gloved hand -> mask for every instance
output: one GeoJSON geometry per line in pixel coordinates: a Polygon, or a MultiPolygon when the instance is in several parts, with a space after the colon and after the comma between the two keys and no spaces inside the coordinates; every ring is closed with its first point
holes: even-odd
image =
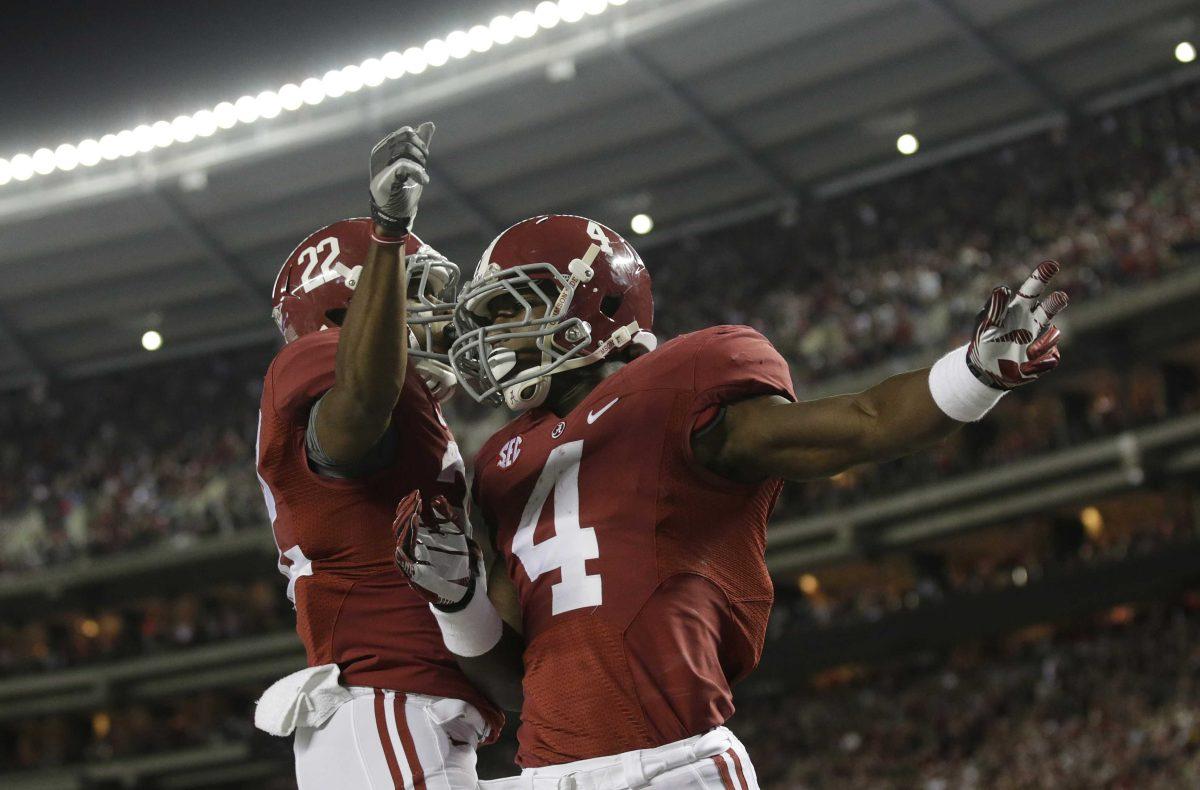
{"type": "Polygon", "coordinates": [[[486,590],[486,574],[481,551],[444,497],[440,495],[431,501],[429,510],[434,518],[428,520],[422,515],[423,503],[419,491],[415,490],[399,502],[393,527],[396,539],[395,560],[398,568],[409,580],[411,587],[431,603],[449,613],[465,607],[477,589],[486,590]]]}
{"type": "Polygon", "coordinates": [[[415,130],[407,126],[400,128],[383,139],[372,149],[370,160],[371,215],[376,227],[387,237],[381,240],[400,241],[406,236],[416,215],[423,188],[430,181],[425,166],[428,156],[429,142],[435,130],[434,123],[424,122],[415,130]]]}
{"type": "Polygon", "coordinates": [[[1061,268],[1057,262],[1048,259],[1038,266],[1014,297],[1004,285],[995,289],[981,311],[973,338],[967,349],[967,365],[977,379],[991,388],[1006,391],[1035,380],[1058,365],[1060,357],[1057,345],[1061,333],[1050,322],[1070,301],[1063,291],[1056,291],[1042,301],[1040,297],[1046,285],[1061,268]]]}

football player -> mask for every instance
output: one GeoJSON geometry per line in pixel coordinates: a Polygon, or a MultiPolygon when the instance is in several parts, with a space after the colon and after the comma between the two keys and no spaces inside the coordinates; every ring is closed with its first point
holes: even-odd
{"type": "Polygon", "coordinates": [[[370,158],[371,218],[339,221],[312,234],[289,255],[274,284],[274,317],[286,342],[266,372],[259,415],[257,468],[279,552],[279,569],[286,577],[309,667],[274,684],[257,704],[256,725],[276,735],[295,733],[296,774],[300,788],[474,788],[476,745],[502,726],[501,714],[466,679],[445,646],[427,604],[395,570],[392,522],[397,502],[412,489],[419,490],[444,519],[462,519],[466,488],[462,458],[438,406],[454,387],[454,375],[446,363],[443,329],[451,319],[458,269],[410,231],[427,176],[425,166],[433,124],[395,131],[375,147],[370,158]]]}
{"type": "Polygon", "coordinates": [[[1061,291],[1040,299],[1058,264],[1043,262],[1015,295],[1003,287],[993,290],[969,344],[945,355],[932,367],[895,376],[861,393],[798,402],[787,364],[765,338],[746,326],[720,326],[682,336],[655,348],[650,276],[634,248],[609,228],[579,216],[540,216],[515,224],[492,242],[460,296],[450,364],[473,397],[512,408],[520,414],[486,443],[476,457],[473,493],[496,553],[486,597],[483,567],[465,530],[407,501],[397,514],[399,565],[432,602],[447,645],[473,679],[503,706],[521,706],[518,762],[525,770],[510,785],[535,787],[571,776],[575,786],[756,789],[755,772],[743,745],[722,725],[734,710],[730,687],[757,666],[774,594],[764,558],[766,526],[784,481],[830,476],[859,463],[882,461],[922,449],[986,414],[1007,391],[1034,380],[1057,365],[1059,333],[1050,320],[1068,301],[1061,291]]]}

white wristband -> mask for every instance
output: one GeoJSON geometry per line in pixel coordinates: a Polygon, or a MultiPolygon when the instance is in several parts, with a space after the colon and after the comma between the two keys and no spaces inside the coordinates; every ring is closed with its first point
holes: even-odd
{"type": "Polygon", "coordinates": [[[453,612],[445,612],[432,605],[430,607],[441,630],[446,647],[456,655],[469,658],[485,654],[499,642],[503,631],[503,623],[497,611],[485,592],[477,589],[464,609],[453,612]]]}
{"type": "Polygon", "coordinates": [[[966,357],[968,347],[964,345],[946,354],[932,366],[929,376],[929,386],[932,397],[939,408],[950,417],[961,422],[974,422],[982,419],[1006,392],[988,386],[978,380],[967,366],[966,357]]]}

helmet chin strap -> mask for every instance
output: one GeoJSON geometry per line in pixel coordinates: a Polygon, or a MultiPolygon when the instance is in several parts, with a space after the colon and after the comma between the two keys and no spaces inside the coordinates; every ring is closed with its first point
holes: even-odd
{"type": "MultiPolygon", "coordinates": [[[[640,346],[651,352],[657,347],[657,338],[651,333],[640,329],[637,320],[619,328],[590,354],[566,361],[546,373],[525,381],[505,387],[503,393],[505,403],[511,410],[520,412],[542,405],[547,397],[553,375],[587,366],[603,360],[614,350],[631,344],[640,346]]],[[[506,374],[515,363],[515,354],[510,362],[506,359],[506,374]]],[[[543,350],[543,368],[552,367],[545,360],[550,356],[543,350]]]]}
{"type": "MultiPolygon", "coordinates": [[[[444,401],[452,395],[458,385],[457,377],[450,366],[437,360],[426,358],[416,358],[414,367],[431,393],[439,403],[444,401]]],[[[420,345],[415,333],[410,326],[408,333],[410,350],[415,349],[420,351],[420,345]]]]}
{"type": "Polygon", "coordinates": [[[448,399],[454,392],[457,386],[457,377],[451,368],[446,364],[436,360],[422,358],[417,361],[415,365],[416,370],[431,393],[439,403],[448,399]]]}

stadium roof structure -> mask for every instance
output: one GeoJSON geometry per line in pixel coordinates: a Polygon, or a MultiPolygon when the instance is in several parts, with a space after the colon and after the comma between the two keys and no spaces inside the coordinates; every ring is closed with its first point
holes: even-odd
{"type": "Polygon", "coordinates": [[[1014,139],[1200,77],[1200,63],[1182,67],[1171,58],[1175,43],[1197,32],[1194,0],[630,0],[570,25],[564,24],[360,91],[248,124],[130,156],[18,180],[4,173],[0,202],[0,387],[16,387],[45,376],[74,377],[176,355],[270,341],[269,291],[279,265],[292,246],[324,222],[364,213],[366,152],[376,139],[398,125],[432,119],[440,126],[433,146],[432,177],[418,224],[422,236],[470,268],[490,237],[516,219],[547,211],[584,213],[626,231],[630,215],[647,211],[658,227],[640,246],[759,214],[800,209],[806,202],[1014,139]],[[148,327],[161,330],[167,345],[153,356],[138,341],[148,327]],[[908,158],[896,153],[897,135],[917,133],[921,152],[908,158]]]}

